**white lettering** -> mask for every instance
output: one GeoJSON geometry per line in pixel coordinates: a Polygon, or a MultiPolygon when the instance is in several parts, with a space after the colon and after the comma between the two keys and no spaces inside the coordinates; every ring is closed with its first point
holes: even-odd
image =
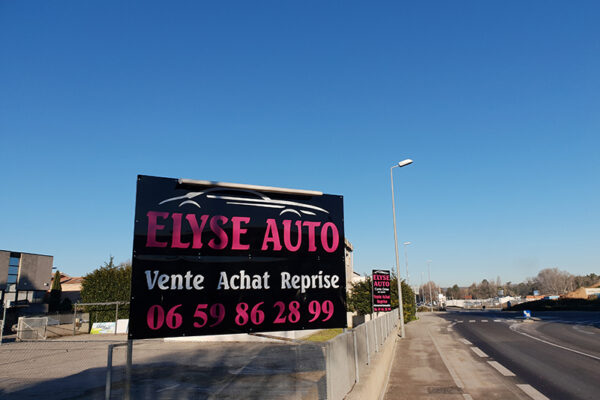
{"type": "Polygon", "coordinates": [[[158,270],[152,271],[153,275],[154,273],[154,277],[155,278],[151,279],[151,271],[147,270],[146,269],[145,274],[147,279],[148,289],[148,290],[152,290],[154,287],[155,286],[158,274],[158,270]]]}
{"type": "Polygon", "coordinates": [[[222,289],[226,290],[232,289],[235,290],[266,289],[270,289],[269,282],[270,275],[266,271],[262,276],[257,274],[251,275],[246,274],[244,270],[240,270],[240,274],[235,274],[230,277],[228,277],[225,271],[220,272],[220,276],[217,287],[217,291],[222,289]]]}
{"type": "Polygon", "coordinates": [[[312,275],[292,275],[287,272],[281,272],[281,289],[300,289],[301,294],[310,289],[320,289],[339,288],[340,277],[337,275],[323,275],[323,271],[319,271],[318,274],[312,275]]]}
{"type": "Polygon", "coordinates": [[[182,289],[190,290],[192,289],[199,290],[203,289],[202,283],[204,279],[203,275],[194,275],[188,270],[184,275],[178,274],[159,274],[159,270],[145,270],[145,274],[147,282],[148,290],[152,290],[156,287],[161,290],[184,290],[182,289]],[[184,285],[184,280],[185,282],[185,288],[184,285]]]}

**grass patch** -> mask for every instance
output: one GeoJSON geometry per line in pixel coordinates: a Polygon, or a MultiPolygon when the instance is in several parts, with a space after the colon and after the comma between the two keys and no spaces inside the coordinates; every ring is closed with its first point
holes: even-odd
{"type": "Polygon", "coordinates": [[[340,328],[335,328],[333,329],[328,329],[322,330],[311,335],[304,339],[304,340],[308,341],[317,342],[324,342],[329,340],[342,333],[344,329],[340,328]]]}

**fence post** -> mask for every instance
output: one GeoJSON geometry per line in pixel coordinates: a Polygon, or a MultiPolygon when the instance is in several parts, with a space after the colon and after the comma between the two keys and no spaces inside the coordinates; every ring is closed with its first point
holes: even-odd
{"type": "Polygon", "coordinates": [[[353,329],[353,337],[354,351],[355,371],[355,383],[359,383],[359,369],[358,356],[357,343],[357,339],[356,337],[357,333],[356,329],[357,328],[353,329]]]}
{"type": "Polygon", "coordinates": [[[113,349],[114,345],[109,343],[108,348],[107,370],[106,377],[105,396],[105,400],[110,400],[111,395],[112,375],[112,359],[113,349]]]}
{"type": "Polygon", "coordinates": [[[128,338],[127,345],[127,359],[125,373],[126,371],[126,378],[125,387],[124,400],[131,400],[131,390],[132,360],[133,340],[128,338]]]}
{"type": "Polygon", "coordinates": [[[366,341],[367,362],[367,365],[370,365],[370,357],[369,338],[369,322],[370,322],[369,320],[366,324],[365,322],[366,341]]]}
{"type": "Polygon", "coordinates": [[[378,343],[377,324],[377,319],[373,319],[372,322],[374,332],[375,346],[375,351],[377,352],[379,351],[378,347],[378,343]]]}
{"type": "Polygon", "coordinates": [[[326,357],[326,387],[327,399],[333,399],[333,389],[332,384],[333,386],[332,371],[331,349],[331,345],[330,341],[325,343],[326,357]]]}
{"type": "Polygon", "coordinates": [[[118,301],[116,305],[115,322],[115,328],[114,333],[116,336],[117,332],[118,316],[118,311],[119,305],[118,301]]]}
{"type": "Polygon", "coordinates": [[[3,305],[3,312],[2,323],[0,327],[0,345],[2,344],[4,327],[5,327],[6,311],[7,306],[9,303],[5,301],[5,302],[3,305]]]}
{"type": "Polygon", "coordinates": [[[77,335],[76,334],[76,324],[77,306],[75,303],[74,307],[73,324],[73,336],[77,335]]]}

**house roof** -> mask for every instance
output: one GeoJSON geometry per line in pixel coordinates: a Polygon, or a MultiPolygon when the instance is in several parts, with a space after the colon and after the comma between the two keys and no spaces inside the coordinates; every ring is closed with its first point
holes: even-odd
{"type": "MultiPolygon", "coordinates": [[[[61,285],[81,285],[82,281],[83,281],[83,277],[72,277],[64,273],[60,273],[60,281],[61,285]]],[[[50,286],[52,286],[52,282],[54,281],[54,275],[51,280],[51,282],[50,286]]]]}

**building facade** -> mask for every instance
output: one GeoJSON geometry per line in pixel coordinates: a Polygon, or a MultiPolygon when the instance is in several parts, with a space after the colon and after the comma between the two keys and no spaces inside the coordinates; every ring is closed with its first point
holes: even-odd
{"type": "Polygon", "coordinates": [[[25,307],[34,306],[31,308],[40,310],[44,307],[35,307],[34,305],[42,305],[46,291],[50,288],[53,260],[53,256],[0,250],[0,300],[1,304],[6,304],[10,302],[9,307],[25,307]]]}

